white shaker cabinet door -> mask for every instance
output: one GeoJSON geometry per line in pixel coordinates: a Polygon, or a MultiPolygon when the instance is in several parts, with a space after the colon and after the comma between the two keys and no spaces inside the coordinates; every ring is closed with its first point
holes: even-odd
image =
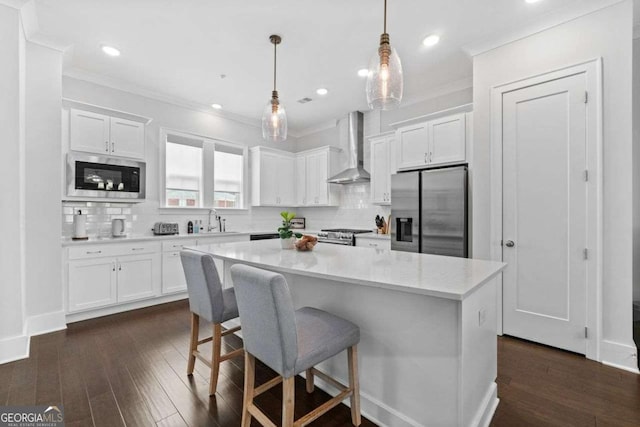
{"type": "Polygon", "coordinates": [[[68,262],[69,273],[68,282],[68,312],[74,312],[111,305],[117,303],[116,280],[116,262],[114,258],[98,258],[96,259],[73,261],[68,262]]]}
{"type": "Polygon", "coordinates": [[[390,162],[389,139],[385,137],[371,140],[371,191],[372,203],[379,204],[390,204],[390,162]]]}
{"type": "Polygon", "coordinates": [[[465,153],[466,147],[466,133],[465,114],[460,114],[433,120],[428,123],[428,127],[430,146],[430,153],[429,157],[431,165],[458,162],[463,162],[466,157],[465,153]]]}
{"type": "Polygon", "coordinates": [[[300,156],[295,158],[295,181],[296,203],[297,206],[305,206],[308,202],[307,198],[306,185],[307,181],[306,156],[300,156]]]}
{"type": "Polygon", "coordinates": [[[110,135],[110,117],[102,114],[86,111],[70,109],[70,146],[71,150],[108,155],[111,153],[110,135]]]}
{"type": "Polygon", "coordinates": [[[158,260],[159,255],[155,254],[130,256],[118,258],[117,263],[117,274],[118,302],[124,302],[153,297],[156,295],[156,285],[159,285],[159,278],[160,266],[158,260]]]}
{"type": "Polygon", "coordinates": [[[328,152],[324,151],[313,155],[314,158],[317,165],[317,174],[313,177],[316,181],[316,189],[317,204],[324,206],[329,205],[329,184],[327,184],[329,165],[329,159],[328,152]]]}
{"type": "Polygon", "coordinates": [[[397,134],[398,147],[397,148],[397,165],[398,169],[410,169],[418,167],[422,167],[428,164],[429,145],[428,128],[427,123],[419,124],[398,129],[397,134]]]}
{"type": "Polygon", "coordinates": [[[178,292],[182,292],[187,290],[186,280],[179,251],[175,251],[173,252],[167,252],[163,254],[162,267],[162,293],[166,294],[178,292]]]}
{"type": "Polygon", "coordinates": [[[119,156],[133,158],[144,159],[144,151],[145,137],[144,124],[142,123],[115,117],[111,117],[110,128],[111,154],[119,156]]]}
{"type": "Polygon", "coordinates": [[[279,198],[278,201],[278,205],[287,206],[295,206],[295,189],[294,178],[295,180],[294,172],[295,166],[293,157],[278,156],[278,163],[277,174],[278,180],[277,185],[279,198]]]}
{"type": "Polygon", "coordinates": [[[259,205],[274,206],[278,204],[279,197],[278,190],[278,184],[279,174],[278,170],[280,166],[277,155],[269,153],[260,153],[260,179],[259,183],[260,187],[259,192],[259,205]]]}

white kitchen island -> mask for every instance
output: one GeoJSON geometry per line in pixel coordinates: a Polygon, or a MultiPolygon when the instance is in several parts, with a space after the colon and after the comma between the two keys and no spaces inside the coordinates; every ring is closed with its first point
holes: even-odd
{"type": "MultiPolygon", "coordinates": [[[[229,286],[228,268],[236,262],[283,273],[289,284],[295,307],[313,306],[346,318],[360,326],[359,362],[362,410],[363,414],[381,426],[488,426],[497,405],[496,277],[504,267],[502,263],[319,243],[311,253],[280,249],[279,239],[194,247],[224,261],[226,282],[229,286]]],[[[343,381],[347,380],[346,352],[322,364],[318,368],[343,381]]],[[[334,395],[336,390],[316,379],[318,386],[334,395]]]]}

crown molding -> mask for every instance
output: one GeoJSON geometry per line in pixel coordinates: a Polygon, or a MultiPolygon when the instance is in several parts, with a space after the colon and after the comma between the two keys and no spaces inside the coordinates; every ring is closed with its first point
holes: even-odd
{"type": "Polygon", "coordinates": [[[84,81],[124,92],[141,96],[180,107],[237,122],[249,126],[257,128],[261,128],[261,121],[225,111],[214,111],[208,105],[195,102],[171,95],[148,89],[126,81],[109,77],[77,68],[68,68],[63,71],[63,76],[84,81]]]}
{"type": "Polygon", "coordinates": [[[289,134],[296,138],[300,138],[309,135],[329,129],[332,129],[338,126],[338,119],[333,119],[328,121],[324,122],[311,126],[297,130],[288,129],[289,134]]]}
{"type": "Polygon", "coordinates": [[[499,47],[522,39],[587,15],[628,0],[590,0],[576,5],[576,1],[562,8],[547,13],[528,24],[522,25],[500,33],[496,33],[476,42],[469,43],[461,48],[472,57],[489,51],[499,47]]]}

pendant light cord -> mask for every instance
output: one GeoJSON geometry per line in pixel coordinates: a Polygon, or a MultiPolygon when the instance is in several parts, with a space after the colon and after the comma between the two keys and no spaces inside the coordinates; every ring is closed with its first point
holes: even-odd
{"type": "Polygon", "coordinates": [[[387,33],[387,0],[384,0],[384,33],[387,33]]]}
{"type": "Polygon", "coordinates": [[[276,65],[277,61],[277,55],[276,53],[277,45],[278,44],[274,43],[274,89],[272,90],[276,91],[276,75],[277,69],[276,65]]]}

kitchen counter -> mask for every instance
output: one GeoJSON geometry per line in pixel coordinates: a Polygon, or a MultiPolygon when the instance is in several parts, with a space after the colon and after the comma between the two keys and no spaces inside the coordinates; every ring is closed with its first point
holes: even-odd
{"type": "Polygon", "coordinates": [[[234,262],[240,262],[281,272],[292,273],[324,279],[334,280],[416,294],[456,300],[464,299],[496,275],[505,267],[504,263],[441,256],[318,243],[313,251],[281,250],[278,239],[256,242],[243,242],[220,245],[198,246],[196,250],[209,252],[217,258],[234,262]]]}
{"type": "MultiPolygon", "coordinates": [[[[503,263],[318,243],[312,252],[282,250],[278,240],[203,245],[193,248],[210,254],[222,265],[224,277],[230,277],[229,270],[233,264],[240,263],[282,273],[287,280],[295,308],[310,306],[326,310],[353,322],[361,328],[361,340],[358,346],[362,413],[377,424],[392,427],[423,426],[488,426],[497,406],[497,311],[496,276],[506,267],[503,263]]],[[[319,369],[344,382],[349,378],[343,354],[319,365],[319,369]]],[[[316,376],[316,384],[327,392],[335,394],[335,390],[316,376]]]]}
{"type": "Polygon", "coordinates": [[[390,234],[379,234],[375,232],[370,232],[372,233],[365,233],[357,234],[356,236],[356,240],[360,237],[367,238],[385,240],[390,240],[391,236],[390,234]]]}
{"type": "MultiPolygon", "coordinates": [[[[255,235],[264,234],[271,234],[278,231],[262,231],[223,232],[183,234],[173,235],[157,235],[147,234],[129,235],[122,237],[112,237],[108,236],[102,237],[96,236],[92,236],[87,240],[73,240],[69,237],[63,237],[61,240],[61,246],[66,247],[88,245],[99,244],[128,243],[146,241],[157,241],[170,240],[208,238],[235,236],[255,235]]],[[[310,230],[295,230],[298,232],[309,234],[314,234],[317,232],[310,230]]]]}

